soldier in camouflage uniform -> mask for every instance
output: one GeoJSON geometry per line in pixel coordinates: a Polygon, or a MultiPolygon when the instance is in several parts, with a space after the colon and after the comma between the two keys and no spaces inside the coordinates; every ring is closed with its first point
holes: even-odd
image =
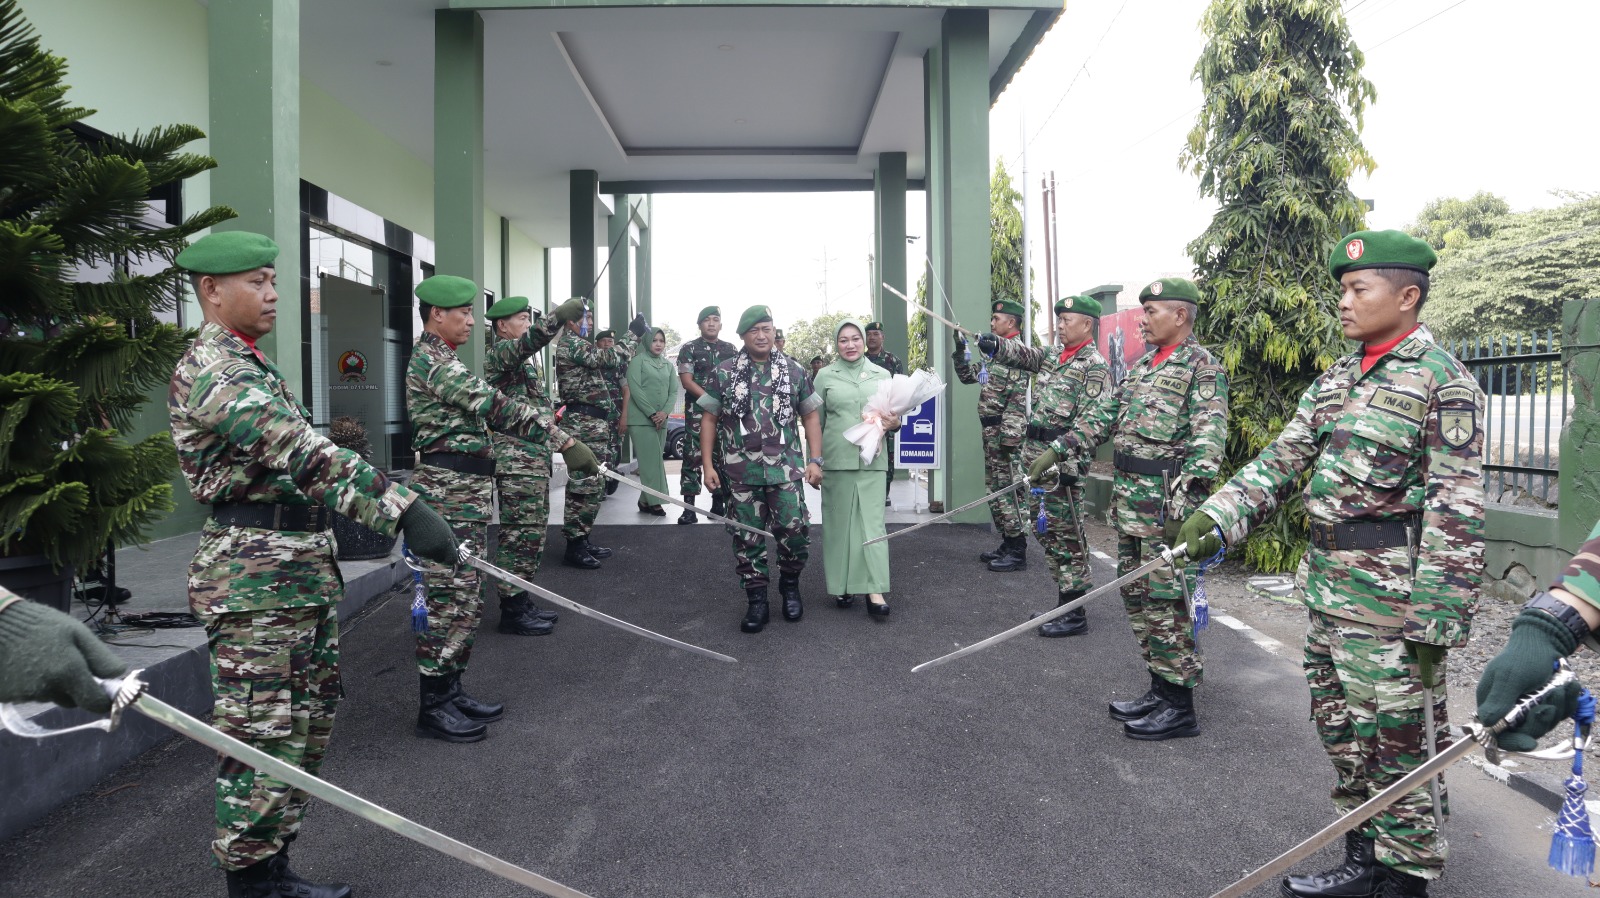
{"type": "MultiPolygon", "coordinates": [[[[493,388],[539,412],[544,423],[522,435],[511,432],[494,432],[495,481],[500,521],[495,560],[497,565],[530,581],[536,580],[541,562],[549,514],[549,483],[551,475],[551,451],[548,432],[555,416],[543,383],[540,363],[532,356],[523,357],[516,345],[538,317],[526,297],[509,297],[496,302],[486,313],[492,329],[492,345],[485,362],[485,379],[493,388]]],[[[495,583],[500,605],[499,632],[516,635],[548,635],[559,617],[556,611],[537,608],[530,594],[504,583],[495,583]]]]}
{"type": "MultiPolygon", "coordinates": [[[[998,350],[991,353],[998,363],[1037,375],[1031,416],[1026,428],[1019,458],[1021,465],[1031,465],[1054,440],[1073,429],[1082,410],[1106,393],[1110,385],[1107,363],[1094,344],[1094,330],[1101,313],[1101,303],[1089,296],[1073,296],[1055,303],[1057,344],[1047,350],[1035,349],[1018,340],[999,340],[991,335],[980,336],[980,350],[986,340],[995,340],[998,350]]],[[[1088,546],[1082,523],[1082,478],[1088,474],[1088,459],[1083,459],[1074,471],[1062,471],[1057,484],[1040,495],[1028,496],[1028,516],[1031,521],[1043,513],[1046,528],[1035,531],[1058,585],[1058,607],[1084,595],[1092,587],[1088,546]]],[[[1040,626],[1039,633],[1046,637],[1065,637],[1087,633],[1086,609],[1080,607],[1040,626]]]]}
{"type": "MultiPolygon", "coordinates": [[[[732,518],[745,525],[770,531],[775,537],[780,572],[779,589],[785,620],[798,621],[804,612],[798,581],[809,555],[809,515],[801,484],[802,476],[821,484],[821,428],[818,397],[804,368],[785,355],[773,351],[773,326],[769,307],[753,305],[742,314],[738,329],[745,346],[734,358],[720,364],[697,402],[702,413],[700,453],[707,470],[706,483],[713,491],[723,486],[721,478],[727,476],[732,518]],[[711,463],[716,442],[723,448],[724,472],[719,474],[711,463]],[[802,428],[813,457],[803,468],[799,435],[802,428]]],[[[728,527],[733,534],[737,570],[749,604],[740,628],[747,633],[761,632],[768,620],[768,577],[767,547],[762,536],[728,527]]]]}
{"type": "MultiPolygon", "coordinates": [[[[459,537],[482,551],[491,514],[496,467],[488,429],[520,435],[542,428],[567,459],[569,470],[597,470],[592,452],[562,431],[541,410],[506,396],[472,373],[457,356],[454,348],[471,339],[473,320],[471,305],[482,293],[470,279],[436,274],[415,287],[424,330],[412,354],[405,381],[406,403],[413,429],[413,448],[421,454],[411,485],[437,504],[459,537]]],[[[426,630],[416,633],[421,704],[415,734],[455,742],[477,742],[486,737],[486,724],[500,719],[505,709],[502,704],[481,701],[464,692],[460,681],[468,665],[482,609],[482,593],[478,570],[461,564],[450,572],[428,575],[426,630]]],[[[571,300],[557,308],[552,318],[528,329],[518,341],[498,341],[489,351],[497,371],[520,364],[552,339],[561,322],[578,319],[583,313],[582,300],[571,300]]]]}
{"type": "MultiPolygon", "coordinates": [[[[992,359],[979,361],[988,371],[978,399],[978,415],[985,454],[985,484],[989,493],[1016,482],[1022,472],[1017,456],[1026,428],[1026,406],[1029,376],[1027,372],[1011,368],[992,359]]],[[[1000,547],[979,556],[992,571],[1007,572],[1026,570],[1025,498],[1014,491],[989,502],[994,527],[1003,535],[1000,547]]],[[[991,333],[1002,339],[1012,339],[1018,336],[1024,312],[1020,304],[1011,300],[997,300],[991,304],[991,333]]],[[[960,331],[953,331],[957,346],[952,356],[957,377],[964,384],[980,383],[981,370],[974,371],[965,337],[960,331]]]]}
{"type": "MultiPolygon", "coordinates": [[[[881,322],[874,321],[867,324],[865,336],[866,349],[865,356],[867,360],[889,371],[891,375],[907,373],[903,362],[896,356],[883,348],[883,331],[881,322]]],[[[886,486],[892,487],[894,476],[894,435],[886,434],[882,452],[887,463],[886,478],[886,486]]],[[[884,505],[889,506],[891,502],[886,490],[884,505]]]]}
{"type": "MultiPolygon", "coordinates": [[[[1425,695],[1432,690],[1438,734],[1446,736],[1444,653],[1466,644],[1483,574],[1482,392],[1469,370],[1444,350],[1414,334],[1436,254],[1427,243],[1397,231],[1351,233],[1333,249],[1328,268],[1342,286],[1340,313],[1345,336],[1365,344],[1312,382],[1283,432],[1189,518],[1178,535],[1202,558],[1221,544],[1238,545],[1304,482],[1303,498],[1311,523],[1311,546],[1298,575],[1311,618],[1304,659],[1314,721],[1338,778],[1332,795],[1338,812],[1349,812],[1427,759],[1425,695]]],[[[1422,785],[1348,835],[1346,862],[1321,875],[1288,877],[1282,887],[1288,896],[1382,895],[1424,895],[1429,881],[1441,874],[1447,853],[1428,786],[1422,785]]]]}
{"type": "MultiPolygon", "coordinates": [[[[610,447],[621,405],[612,399],[611,374],[625,369],[642,335],[648,331],[642,314],[632,321],[622,343],[603,350],[579,334],[580,329],[587,330],[589,318],[566,325],[556,343],[555,362],[560,401],[565,405],[563,424],[595,453],[603,466],[615,463],[610,447]]],[[[589,539],[608,478],[602,475],[578,476],[570,471],[566,489],[562,532],[566,542],[563,563],[585,569],[599,569],[601,560],[611,556],[612,549],[591,543],[589,539]]]]}
{"type": "MultiPolygon", "coordinates": [[[[700,337],[685,344],[680,350],[678,357],[679,378],[685,394],[685,449],[680,475],[682,498],[685,503],[692,505],[700,492],[703,479],[701,458],[699,452],[701,411],[694,405],[713,379],[717,366],[738,354],[738,349],[731,343],[718,339],[721,327],[720,310],[718,306],[707,306],[699,312],[697,324],[700,330],[700,337]]],[[[719,489],[713,489],[711,511],[715,514],[726,515],[728,494],[725,477],[718,477],[725,484],[719,489]]],[[[721,441],[713,441],[713,468],[721,475],[724,470],[721,441]]],[[[694,524],[698,519],[693,511],[685,510],[678,519],[678,524],[694,524]]]]}
{"type": "MultiPolygon", "coordinates": [[[[180,466],[196,501],[212,506],[189,575],[190,609],[207,627],[216,729],[315,775],[324,760],[340,696],[338,603],[343,591],[328,532],[330,507],[381,533],[403,532],[418,553],[441,562],[454,559],[454,541],[444,520],[414,493],[312,429],[308,413],[287,386],[279,370],[254,344],[276,323],[275,245],[263,235],[233,230],[205,236],[177,256],[177,264],[189,272],[206,322],[174,371],[169,392],[169,417],[180,466]]],[[[229,896],[337,898],[351,894],[346,885],[306,883],[288,867],[287,847],[299,830],[309,796],[232,759],[223,759],[216,781],[216,838],[211,845],[214,863],[226,871],[229,896]]]]}
{"type": "MultiPolygon", "coordinates": [[[[1078,473],[1089,452],[1110,437],[1115,447],[1111,521],[1118,534],[1118,571],[1123,574],[1157,557],[1170,520],[1172,532],[1205,499],[1220,470],[1227,437],[1228,395],[1226,376],[1218,361],[1191,336],[1199,300],[1198,287],[1184,278],[1167,278],[1151,283],[1139,295],[1144,314],[1139,326],[1147,342],[1159,347],[1136,362],[1118,389],[1107,393],[1080,414],[1075,430],[1061,437],[1033,463],[1029,474],[1035,476],[1064,458],[1068,474],[1078,473]]],[[[1110,715],[1125,722],[1124,735],[1146,741],[1199,735],[1192,693],[1202,680],[1202,666],[1186,596],[1189,573],[1166,569],[1122,587],[1125,608],[1151,676],[1151,689],[1135,700],[1110,702],[1110,715]]]]}
{"type": "MultiPolygon", "coordinates": [[[[610,430],[610,463],[614,466],[622,462],[622,441],[625,429],[622,424],[626,407],[624,402],[627,360],[620,367],[605,369],[612,409],[608,423],[610,430]]],[[[615,331],[607,329],[596,334],[595,347],[602,351],[613,349],[616,344],[615,331]]],[[[601,501],[616,492],[620,485],[617,480],[606,479],[601,501]]],[[[633,356],[629,352],[628,360],[633,356]]]]}

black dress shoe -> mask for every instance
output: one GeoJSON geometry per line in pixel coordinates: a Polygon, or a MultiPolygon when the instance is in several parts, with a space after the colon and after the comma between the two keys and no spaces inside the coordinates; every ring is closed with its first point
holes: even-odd
{"type": "Polygon", "coordinates": [[[1114,701],[1109,704],[1110,717],[1124,721],[1138,720],[1152,712],[1161,702],[1160,684],[1164,681],[1152,672],[1150,688],[1141,697],[1128,701],[1114,701]]]}
{"type": "Polygon", "coordinates": [[[1280,890],[1283,898],[1372,898],[1380,893],[1389,869],[1376,859],[1374,839],[1362,836],[1359,832],[1348,832],[1345,838],[1345,858],[1340,864],[1322,873],[1303,876],[1289,876],[1281,881],[1280,890]]]}
{"type": "Polygon", "coordinates": [[[890,613],[890,605],[886,600],[875,602],[868,595],[867,604],[867,610],[870,615],[877,617],[887,617],[890,613]]]}
{"type": "Polygon", "coordinates": [[[641,513],[656,516],[666,516],[667,513],[661,505],[640,505],[637,510],[641,513]]]}
{"type": "Polygon", "coordinates": [[[602,566],[587,550],[585,546],[586,540],[582,538],[568,539],[562,562],[567,565],[584,569],[598,569],[602,566]]]}
{"type": "Polygon", "coordinates": [[[741,631],[748,633],[759,633],[769,621],[769,615],[766,586],[747,589],[748,606],[746,614],[741,623],[741,631]]]}
{"type": "Polygon", "coordinates": [[[842,594],[835,597],[837,607],[842,608],[848,608],[852,607],[857,597],[855,594],[842,594]]]}

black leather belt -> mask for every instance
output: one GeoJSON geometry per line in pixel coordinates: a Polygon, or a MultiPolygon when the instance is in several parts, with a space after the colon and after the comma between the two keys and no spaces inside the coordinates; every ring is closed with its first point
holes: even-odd
{"type": "Polygon", "coordinates": [[[1028,438],[1048,442],[1053,441],[1065,433],[1065,428],[1049,428],[1030,424],[1026,427],[1025,436],[1028,438]]]}
{"type": "Polygon", "coordinates": [[[605,420],[610,417],[610,410],[597,405],[579,402],[568,402],[566,406],[567,413],[584,415],[605,420]]]}
{"type": "Polygon", "coordinates": [[[1359,550],[1409,546],[1412,541],[1405,521],[1356,521],[1329,523],[1314,521],[1310,522],[1310,541],[1316,548],[1326,551],[1359,550]]]}
{"type": "Polygon", "coordinates": [[[989,415],[991,416],[980,415],[979,418],[980,425],[983,427],[989,427],[1000,426],[1003,422],[1003,415],[989,415]]]}
{"type": "Polygon", "coordinates": [[[318,532],[328,529],[330,522],[329,510],[326,506],[241,503],[217,503],[212,506],[212,518],[222,525],[260,529],[296,532],[318,532]]]}
{"type": "Polygon", "coordinates": [[[1158,460],[1141,458],[1118,451],[1114,453],[1113,459],[1115,467],[1120,471],[1136,474],[1158,476],[1164,474],[1177,475],[1181,469],[1182,465],[1181,460],[1158,460]]]}
{"type": "Polygon", "coordinates": [[[452,452],[423,452],[420,463],[461,473],[482,476],[493,476],[496,470],[495,459],[452,452]]]}

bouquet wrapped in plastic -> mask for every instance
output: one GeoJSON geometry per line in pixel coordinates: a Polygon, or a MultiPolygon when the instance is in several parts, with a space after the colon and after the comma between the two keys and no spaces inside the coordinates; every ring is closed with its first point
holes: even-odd
{"type": "Polygon", "coordinates": [[[845,439],[859,447],[861,458],[864,464],[871,463],[881,449],[887,429],[883,422],[887,419],[900,417],[941,393],[946,385],[933,370],[923,369],[908,375],[896,374],[882,383],[873,397],[868,400],[863,410],[861,423],[853,425],[844,432],[845,439]]]}

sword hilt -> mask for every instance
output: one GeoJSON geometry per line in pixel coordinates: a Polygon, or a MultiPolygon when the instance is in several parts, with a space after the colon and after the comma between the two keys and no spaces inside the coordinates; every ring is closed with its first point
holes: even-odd
{"type": "Polygon", "coordinates": [[[25,738],[39,739],[92,729],[110,732],[119,725],[122,714],[145,691],[146,685],[138,676],[144,672],[138,668],[119,678],[93,678],[113,701],[109,716],[86,723],[54,729],[42,727],[23,716],[16,704],[0,703],[0,728],[25,738]]]}
{"type": "MultiPolygon", "coordinates": [[[[1541,688],[1518,701],[1500,720],[1491,725],[1476,723],[1467,727],[1468,732],[1485,750],[1491,763],[1498,765],[1500,754],[1512,754],[1542,760],[1565,760],[1572,758],[1573,750],[1570,743],[1532,752],[1502,752],[1495,737],[1507,730],[1521,724],[1528,714],[1546,698],[1558,689],[1578,680],[1565,658],[1556,662],[1554,675],[1541,688]]],[[[1586,748],[1589,740],[1585,737],[1583,743],[1586,748]]]]}

